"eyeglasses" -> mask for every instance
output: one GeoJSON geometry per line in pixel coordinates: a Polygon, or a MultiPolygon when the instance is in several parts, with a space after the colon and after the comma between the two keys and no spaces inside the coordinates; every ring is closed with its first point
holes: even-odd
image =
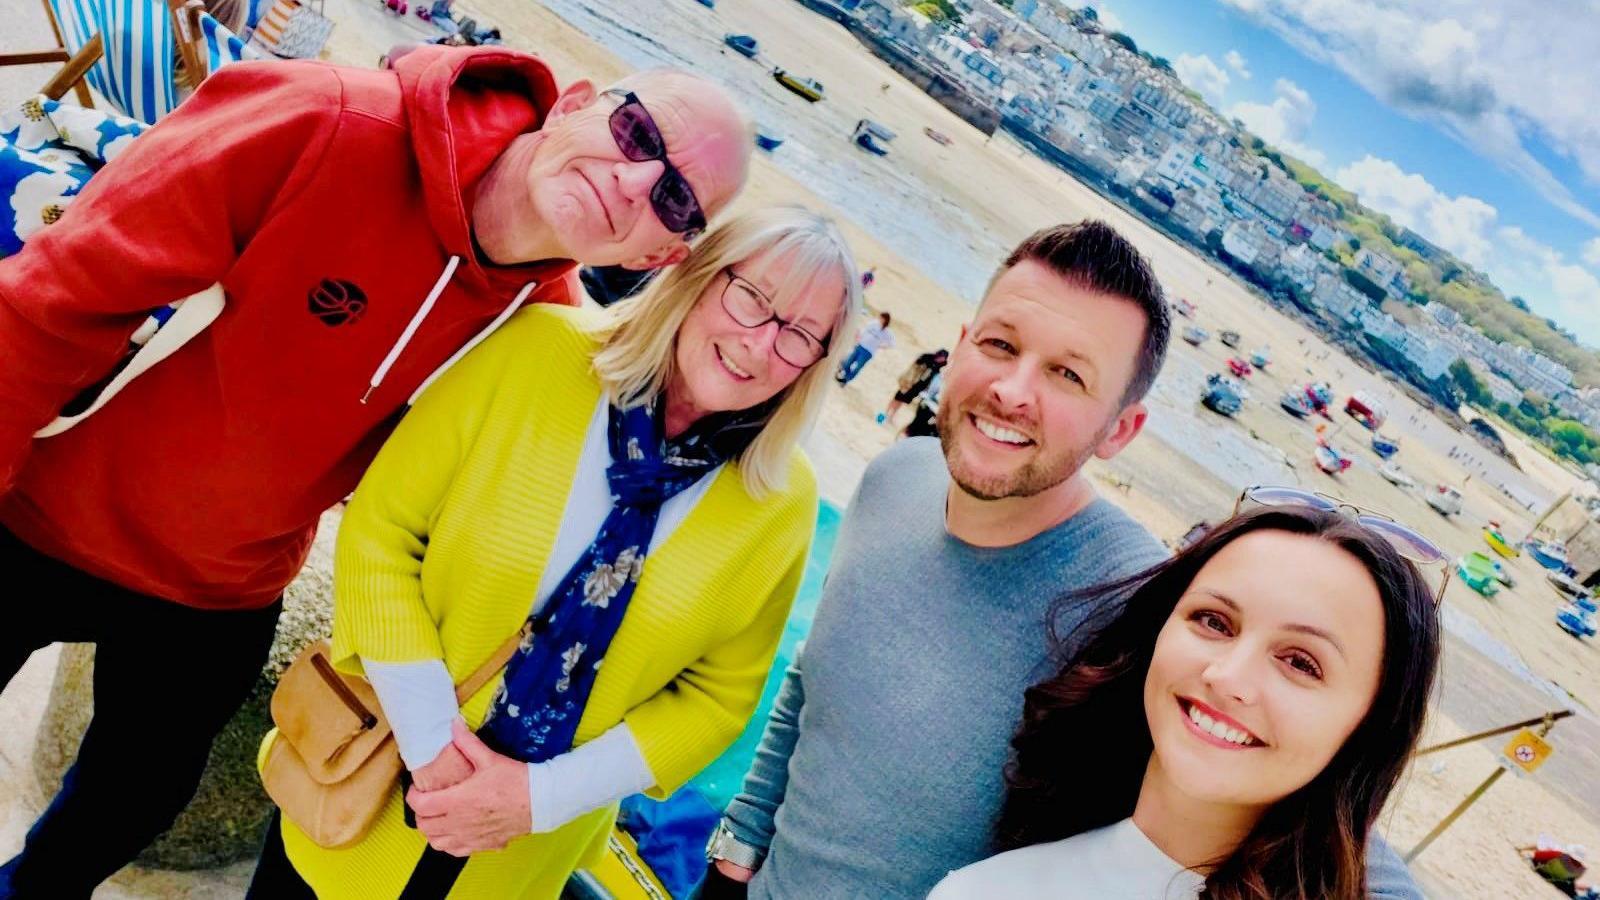
{"type": "Polygon", "coordinates": [[[669,231],[683,235],[686,241],[692,240],[705,230],[707,222],[703,209],[686,178],[668,159],[664,140],[657,125],[637,96],[632,92],[609,90],[602,92],[620,97],[623,102],[610,114],[609,124],[612,135],[619,149],[627,159],[634,162],[659,161],[663,163],[664,171],[651,189],[650,202],[654,213],[669,231]]]}
{"type": "Polygon", "coordinates": [[[1326,512],[1339,512],[1352,517],[1361,525],[1385,540],[1403,557],[1422,566],[1438,565],[1441,571],[1440,583],[1434,599],[1435,607],[1441,602],[1450,576],[1450,569],[1447,556],[1435,543],[1414,529],[1399,522],[1388,516],[1321,492],[1314,492],[1290,487],[1257,485],[1245,488],[1236,502],[1234,510],[1235,515],[1253,508],[1286,506],[1315,509],[1326,512]]]}
{"type": "Polygon", "coordinates": [[[782,361],[797,368],[805,369],[819,361],[827,352],[829,339],[816,337],[794,323],[784,320],[775,313],[772,301],[753,284],[735,273],[730,266],[722,271],[728,280],[721,297],[722,307],[739,326],[752,329],[761,327],[771,322],[777,322],[780,326],[774,345],[774,351],[782,361]]]}

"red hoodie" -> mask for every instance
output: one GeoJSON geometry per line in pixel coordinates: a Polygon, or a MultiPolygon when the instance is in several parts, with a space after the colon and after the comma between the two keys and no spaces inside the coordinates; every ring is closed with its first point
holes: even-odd
{"type": "Polygon", "coordinates": [[[568,261],[496,269],[478,262],[468,224],[473,186],[512,138],[537,128],[558,93],[548,68],[528,55],[499,48],[427,48],[403,56],[395,71],[356,70],[315,63],[271,61],[230,65],[93,179],[60,221],[35,234],[22,253],[0,262],[0,523],[42,553],[133,590],[204,608],[249,609],[270,603],[300,569],[321,513],[351,491],[416,388],[532,285],[527,302],[573,302],[568,261]],[[51,438],[32,438],[70,399],[105,376],[125,353],[130,335],[153,309],[217,283],[226,290],[226,305],[216,321],[74,428],[51,438]],[[369,383],[392,354],[392,363],[365,404],[369,383]],[[426,314],[423,301],[443,285],[426,314]]]}

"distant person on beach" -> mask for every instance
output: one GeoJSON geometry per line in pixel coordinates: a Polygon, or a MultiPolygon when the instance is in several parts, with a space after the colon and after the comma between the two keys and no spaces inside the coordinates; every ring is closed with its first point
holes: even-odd
{"type": "Polygon", "coordinates": [[[876,420],[878,424],[892,424],[896,414],[903,405],[913,402],[925,390],[948,362],[949,354],[947,350],[941,348],[932,352],[921,354],[901,375],[897,383],[897,389],[885,410],[877,415],[876,420]]]}
{"type": "Polygon", "coordinates": [[[691,74],[651,70],[602,91],[583,79],[562,88],[542,61],[518,51],[419,47],[385,71],[294,61],[229,65],[92,179],[66,213],[0,264],[0,556],[14,582],[39,586],[50,602],[16,603],[0,635],[0,686],[38,649],[54,641],[96,642],[94,717],[63,787],[0,874],[0,898],[84,897],[166,828],[195,792],[213,737],[250,692],[267,657],[285,588],[305,561],[319,516],[349,493],[417,393],[525,303],[575,303],[575,263],[652,268],[674,263],[745,181],[750,145],[746,122],[724,91],[691,74]],[[182,345],[65,433],[34,439],[78,394],[108,379],[153,308],[188,297],[159,333],[182,345]]]}
{"type": "Polygon", "coordinates": [[[861,283],[862,290],[872,287],[875,282],[875,269],[869,268],[862,272],[860,277],[861,283]]]}
{"type": "Polygon", "coordinates": [[[900,434],[904,437],[933,437],[938,435],[937,419],[943,383],[943,373],[936,375],[928,386],[917,398],[914,405],[913,419],[900,434]]]}
{"type": "MultiPolygon", "coordinates": [[[[1440,625],[1433,592],[1410,557],[1421,535],[1369,528],[1341,510],[1298,504],[1318,496],[1266,488],[1301,500],[1255,508],[1217,526],[1171,560],[1139,576],[1116,618],[1059,635],[1062,668],[1028,691],[1006,778],[1008,790],[998,829],[1002,854],[953,872],[932,891],[928,900],[987,900],[998,897],[1048,897],[1063,900],[1196,900],[1202,896],[1361,900],[1369,890],[1366,842],[1405,769],[1425,722],[1440,651],[1440,625]]],[[[1110,598],[1091,592],[1063,597],[1060,610],[1106,605],[1110,598]]],[[[1444,560],[1435,547],[1425,554],[1431,564],[1444,560]]]]}
{"type": "MultiPolygon", "coordinates": [[[[1059,595],[1131,577],[1168,557],[1162,545],[1127,514],[1097,495],[1081,468],[1092,458],[1112,459],[1140,434],[1147,414],[1142,401],[1164,360],[1171,324],[1159,283],[1136,248],[1105,223],[1088,221],[1041,230],[1027,238],[1003,262],[951,355],[942,393],[939,438],[902,440],[870,464],[844,517],[816,616],[802,653],[784,676],[755,759],[707,852],[713,863],[700,897],[794,900],[921,900],[947,872],[993,854],[1005,792],[1004,773],[1012,737],[1022,720],[1024,690],[1059,669],[1048,635],[1115,612],[1115,600],[1050,616],[1059,595]]],[[[1376,895],[1421,899],[1392,850],[1375,844],[1369,881],[1376,895]]]]}
{"type": "Polygon", "coordinates": [[[863,327],[857,337],[857,342],[852,350],[835,372],[835,381],[841,385],[846,385],[855,378],[876,353],[884,349],[892,348],[895,344],[894,334],[889,330],[892,319],[890,313],[885,311],[879,313],[876,321],[863,327]]]}

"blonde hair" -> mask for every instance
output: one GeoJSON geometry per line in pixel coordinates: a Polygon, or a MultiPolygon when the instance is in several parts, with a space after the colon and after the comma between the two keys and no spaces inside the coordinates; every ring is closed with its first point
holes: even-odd
{"type": "Polygon", "coordinates": [[[593,368],[614,401],[624,409],[656,401],[674,375],[678,331],[702,294],[725,269],[766,251],[790,262],[788,277],[799,292],[815,291],[841,278],[845,289],[842,304],[828,335],[828,353],[777,395],[777,405],[759,433],[736,461],[748,493],[757,498],[783,486],[792,450],[811,427],[826,398],[830,374],[851,346],[862,306],[859,278],[853,255],[836,225],[829,219],[799,206],[779,206],[742,213],[709,232],[686,258],[639,296],[614,305],[597,332],[603,343],[593,359],[593,368]]]}

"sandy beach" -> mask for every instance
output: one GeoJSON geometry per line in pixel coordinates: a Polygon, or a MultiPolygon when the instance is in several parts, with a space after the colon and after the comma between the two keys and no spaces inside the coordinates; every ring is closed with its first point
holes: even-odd
{"type": "MultiPolygon", "coordinates": [[[[788,0],[720,0],[712,11],[691,0],[551,0],[550,7],[522,0],[462,0],[467,14],[503,30],[508,44],[543,55],[563,81],[583,76],[602,83],[640,66],[675,63],[725,82],[758,121],[785,132],[786,143],[770,156],[759,154],[738,208],[796,202],[831,211],[840,220],[863,265],[877,269],[867,304],[892,313],[898,343],[831,399],[821,426],[808,442],[828,499],[845,504],[866,461],[893,441],[892,430],[873,424],[899,373],[918,352],[952,344],[994,265],[1015,242],[1039,226],[1093,216],[1122,229],[1147,254],[1170,294],[1196,303],[1197,322],[1215,334],[1228,327],[1243,333],[1242,351],[1269,346],[1273,362],[1250,379],[1251,398],[1236,419],[1221,418],[1198,405],[1200,384],[1233,353],[1214,339],[1197,349],[1176,339],[1153,393],[1148,429],[1121,457],[1091,467],[1098,488],[1165,540],[1174,541],[1196,521],[1225,517],[1241,487],[1251,483],[1297,484],[1333,493],[1414,524],[1455,555],[1485,548],[1479,530],[1490,519],[1521,539],[1545,506],[1581,482],[1521,440],[1510,440],[1523,468],[1518,472],[1202,258],[1003,136],[987,139],[893,72],[839,26],[788,0]],[[1322,474],[1310,462],[1317,419],[1297,420],[1278,409],[1277,398],[1287,387],[1328,380],[1340,399],[1362,389],[1386,398],[1391,413],[1385,433],[1403,442],[1398,461],[1421,488],[1403,491],[1382,479],[1365,430],[1340,412],[1328,424],[1332,442],[1355,458],[1355,466],[1335,478],[1322,474]],[[898,133],[888,158],[869,157],[846,141],[852,124],[870,116],[898,133]],[[829,99],[812,106],[777,86],[766,72],[774,64],[824,80],[829,99]],[[1424,503],[1422,491],[1440,483],[1460,487],[1466,504],[1460,516],[1443,519],[1424,503]],[[724,32],[750,32],[763,43],[760,62],[743,59],[719,46],[724,32]],[[952,137],[949,147],[926,138],[925,125],[952,137]]],[[[1513,848],[1543,833],[1600,848],[1600,650],[1554,626],[1557,597],[1533,561],[1508,561],[1518,585],[1487,601],[1457,582],[1448,589],[1443,608],[1450,638],[1428,744],[1572,705],[1579,713],[1554,728],[1554,759],[1532,777],[1506,777],[1412,865],[1432,896],[1454,898],[1555,897],[1556,893],[1525,868],[1513,848]]],[[[1391,842],[1403,853],[1495,767],[1503,737],[1419,759],[1382,823],[1391,842]]],[[[369,67],[392,44],[437,33],[416,18],[396,19],[374,1],[328,0],[327,13],[338,22],[325,56],[336,62],[369,67]]],[[[0,0],[8,25],[0,50],[32,49],[48,35],[37,0],[0,0]]],[[[12,853],[29,816],[20,802],[1,797],[0,859],[12,853]]],[[[0,102],[16,102],[49,75],[46,67],[0,74],[0,102]]],[[[110,896],[225,896],[163,883],[146,888],[122,875],[110,896]]],[[[1584,523],[1572,505],[1549,520],[1544,536],[1565,538],[1584,523]]],[[[28,708],[15,689],[0,700],[0,720],[11,721],[28,708]]]]}

